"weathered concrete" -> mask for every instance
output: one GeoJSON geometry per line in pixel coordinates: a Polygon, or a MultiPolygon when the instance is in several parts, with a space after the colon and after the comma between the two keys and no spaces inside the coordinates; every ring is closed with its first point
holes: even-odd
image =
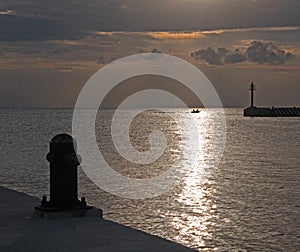
{"type": "Polygon", "coordinates": [[[98,217],[71,218],[47,219],[36,219],[32,218],[32,214],[34,207],[40,203],[39,199],[14,191],[1,187],[0,188],[0,251],[94,251],[166,251],[193,251],[180,245],[152,235],[109,221],[104,220],[98,217]]]}

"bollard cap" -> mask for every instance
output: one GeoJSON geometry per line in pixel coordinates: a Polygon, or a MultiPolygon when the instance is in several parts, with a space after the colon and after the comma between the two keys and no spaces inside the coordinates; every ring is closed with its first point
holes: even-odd
{"type": "MultiPolygon", "coordinates": [[[[71,135],[67,134],[60,134],[53,137],[53,138],[50,142],[50,153],[60,153],[64,154],[69,153],[76,153],[77,147],[76,141],[75,140],[71,135]]],[[[52,158],[47,156],[48,161],[52,158]]]]}
{"type": "Polygon", "coordinates": [[[58,134],[60,135],[55,135],[57,136],[53,137],[50,143],[55,143],[53,144],[60,143],[72,143],[73,145],[74,140],[72,136],[68,134],[58,134]]]}

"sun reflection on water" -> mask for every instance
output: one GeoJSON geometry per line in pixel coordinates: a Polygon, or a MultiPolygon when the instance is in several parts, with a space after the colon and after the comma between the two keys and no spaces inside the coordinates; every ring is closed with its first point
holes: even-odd
{"type": "Polygon", "coordinates": [[[193,244],[198,244],[197,248],[206,247],[206,241],[213,239],[212,234],[209,229],[215,225],[214,220],[217,207],[213,199],[213,196],[216,190],[213,188],[213,184],[210,178],[211,174],[213,171],[209,161],[212,149],[214,138],[214,115],[204,110],[202,110],[200,114],[191,115],[197,120],[198,126],[198,133],[199,137],[200,151],[198,160],[199,162],[197,167],[185,175],[182,184],[182,189],[178,194],[176,199],[184,209],[179,216],[173,216],[172,225],[178,233],[175,239],[178,241],[190,244],[192,239],[193,244]]]}

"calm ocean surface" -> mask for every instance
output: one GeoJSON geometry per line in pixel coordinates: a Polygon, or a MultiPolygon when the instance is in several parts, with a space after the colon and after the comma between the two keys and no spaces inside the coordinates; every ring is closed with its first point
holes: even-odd
{"type": "MultiPolygon", "coordinates": [[[[226,109],[227,131],[227,138],[224,154],[218,167],[208,167],[209,173],[199,168],[182,175],[182,182],[175,189],[156,198],[141,200],[132,200],[120,198],[98,188],[80,168],[79,175],[79,196],[85,196],[90,204],[104,209],[104,218],[163,237],[202,251],[300,251],[300,118],[243,118],[241,109],[226,109]]],[[[49,140],[57,133],[72,133],[72,110],[64,109],[0,109],[0,134],[1,138],[0,151],[0,185],[39,197],[49,194],[49,166],[45,159],[49,146],[49,140]]],[[[111,111],[105,111],[97,115],[96,132],[100,150],[104,152],[106,159],[112,163],[112,167],[123,175],[136,178],[146,178],[155,176],[166,171],[174,160],[181,158],[180,149],[184,142],[177,133],[182,124],[177,124],[162,113],[146,112],[136,118],[130,130],[132,144],[139,151],[148,150],[147,137],[156,126],[168,133],[169,148],[158,161],[147,166],[130,165],[118,155],[111,146],[108,125],[111,111]]],[[[203,161],[213,158],[207,154],[212,152],[212,142],[218,134],[222,134],[217,110],[204,110],[199,114],[191,115],[188,110],[175,109],[170,111],[180,122],[192,116],[199,123],[201,142],[201,148],[199,155],[203,161]]],[[[188,166],[188,160],[182,162],[188,166]]]]}

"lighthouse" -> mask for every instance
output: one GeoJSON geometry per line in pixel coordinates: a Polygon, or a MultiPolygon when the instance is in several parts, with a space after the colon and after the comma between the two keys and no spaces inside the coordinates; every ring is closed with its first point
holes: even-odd
{"type": "Polygon", "coordinates": [[[254,91],[256,90],[255,85],[253,82],[250,84],[250,86],[249,90],[251,91],[251,107],[254,107],[254,91]]]}
{"type": "Polygon", "coordinates": [[[270,108],[266,107],[255,107],[254,104],[254,91],[256,91],[256,88],[254,83],[252,82],[249,87],[249,91],[251,92],[251,106],[245,109],[244,110],[244,116],[247,117],[300,117],[300,108],[294,107],[285,107],[281,108],[275,107],[274,106],[270,108]]]}

